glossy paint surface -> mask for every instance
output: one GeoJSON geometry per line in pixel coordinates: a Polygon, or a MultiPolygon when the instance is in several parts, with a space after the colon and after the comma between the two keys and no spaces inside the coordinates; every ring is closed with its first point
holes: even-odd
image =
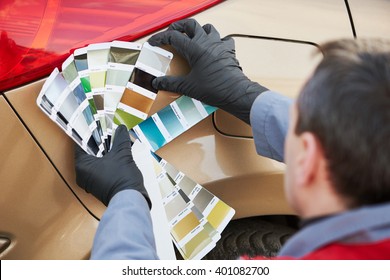
{"type": "MultiPolygon", "coordinates": [[[[88,258],[98,219],[104,213],[105,205],[77,186],[75,178],[72,140],[39,110],[35,101],[47,75],[42,75],[44,68],[38,68],[41,79],[24,85],[2,93],[0,104],[0,114],[3,121],[0,152],[3,166],[0,170],[0,222],[0,251],[0,258],[29,259],[88,258]]],[[[353,38],[352,27],[344,1],[335,0],[323,1],[297,0],[292,1],[274,0],[184,1],[162,1],[127,1],[145,6],[174,3],[193,8],[199,7],[196,3],[221,3],[194,16],[201,24],[212,23],[219,30],[222,37],[233,34],[248,36],[258,36],[262,38],[236,37],[236,53],[245,73],[253,80],[291,97],[295,96],[317,62],[318,56],[312,56],[315,46],[305,43],[293,43],[289,41],[295,40],[317,44],[342,37],[353,38]]],[[[256,155],[250,127],[226,113],[219,110],[159,150],[158,154],[192,179],[202,185],[236,210],[235,218],[292,213],[285,200],[283,190],[284,164],[256,155]]],[[[47,12],[65,20],[63,24],[55,23],[52,16],[41,24],[36,22],[37,18],[18,16],[16,6],[12,17],[7,17],[8,33],[1,36],[0,55],[11,49],[21,56],[8,56],[6,62],[0,56],[0,71],[4,70],[4,63],[17,62],[11,71],[34,65],[33,52],[41,54],[41,59],[54,67],[56,60],[41,49],[30,47],[44,44],[60,47],[66,56],[74,48],[94,42],[102,42],[122,36],[138,43],[145,42],[152,31],[164,26],[170,19],[179,18],[178,14],[168,16],[159,10],[151,14],[164,15],[163,25],[156,25],[137,39],[124,29],[134,26],[130,19],[138,10],[133,7],[126,12],[119,7],[126,1],[111,1],[110,7],[91,5],[91,1],[79,1],[79,9],[71,6],[59,11],[52,6],[60,1],[38,0],[33,3],[47,3],[47,10],[40,10],[29,3],[32,10],[41,16],[47,12]],[[53,36],[44,30],[54,24],[58,27],[56,41],[51,41],[53,36]],[[108,15],[122,20],[110,29],[108,15]],[[92,19],[82,17],[83,12],[94,17],[95,23],[91,23],[92,19]],[[67,42],[72,32],[75,44],[71,46],[67,42]],[[28,27],[30,31],[21,32],[21,26],[28,27]],[[22,38],[18,39],[13,35],[19,32],[22,38]],[[22,47],[22,41],[31,45],[22,47]],[[76,21],[72,14],[79,15],[76,21]],[[9,41],[11,37],[17,44],[9,41]]],[[[389,0],[366,1],[360,0],[349,0],[357,36],[380,36],[389,39],[389,0]]],[[[178,98],[177,94],[160,91],[151,109],[151,115],[178,98]]],[[[188,66],[182,57],[175,53],[169,72],[170,75],[183,75],[189,71],[188,66]]],[[[4,30],[5,10],[20,1],[0,1],[0,30],[4,30]]],[[[15,76],[16,79],[32,78],[23,70],[26,77],[15,76]]],[[[63,0],[60,4],[69,3],[75,5],[76,1],[63,0]]],[[[146,20],[147,15],[139,17],[146,20]]],[[[0,87],[6,85],[2,80],[0,87]]]]}
{"type": "Polygon", "coordinates": [[[164,27],[176,20],[189,16],[221,1],[217,0],[158,0],[150,1],[136,0],[128,1],[124,0],[110,1],[88,0],[84,1],[70,0],[45,0],[27,1],[5,0],[0,2],[0,91],[16,87],[43,77],[51,72],[55,66],[59,66],[72,49],[79,48],[92,43],[108,41],[117,39],[131,41],[164,27]]]}

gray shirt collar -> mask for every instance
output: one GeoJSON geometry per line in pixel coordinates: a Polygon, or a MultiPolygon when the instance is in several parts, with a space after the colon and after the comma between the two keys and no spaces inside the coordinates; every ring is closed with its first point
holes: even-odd
{"type": "Polygon", "coordinates": [[[359,208],[323,219],[307,226],[302,229],[287,241],[280,251],[279,256],[287,256],[300,258],[322,247],[335,242],[348,243],[371,242],[377,241],[386,238],[390,238],[390,203],[380,205],[368,206],[359,208]]]}

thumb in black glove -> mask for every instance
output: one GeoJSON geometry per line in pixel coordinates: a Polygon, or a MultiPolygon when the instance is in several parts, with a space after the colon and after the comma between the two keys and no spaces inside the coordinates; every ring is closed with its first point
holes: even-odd
{"type": "Polygon", "coordinates": [[[171,45],[186,59],[192,69],[188,75],[175,77],[169,76],[160,77],[153,80],[153,86],[157,89],[180,93],[196,99],[210,105],[218,107],[234,115],[249,124],[250,122],[250,110],[254,101],[259,94],[268,89],[256,83],[251,81],[244,75],[238,61],[235,56],[234,42],[233,38],[221,39],[219,33],[211,24],[207,24],[202,27],[198,22],[193,19],[186,19],[173,23],[167,30],[153,36],[149,39],[149,43],[154,46],[159,46],[163,44],[171,45]]]}
{"type": "Polygon", "coordinates": [[[120,125],[116,130],[113,145],[111,150],[101,158],[86,154],[77,144],[75,150],[75,158],[76,180],[77,184],[89,193],[91,193],[107,206],[113,196],[122,190],[131,189],[138,191],[144,196],[151,209],[151,202],[143,183],[143,176],[133,159],[131,148],[131,143],[128,131],[125,125],[120,125]]]}

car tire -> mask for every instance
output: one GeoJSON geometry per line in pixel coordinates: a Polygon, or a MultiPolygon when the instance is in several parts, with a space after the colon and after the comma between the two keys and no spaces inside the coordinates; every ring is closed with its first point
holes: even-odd
{"type": "Polygon", "coordinates": [[[205,260],[233,260],[245,255],[250,257],[259,256],[263,256],[268,258],[275,257],[284,243],[297,231],[298,225],[298,219],[294,216],[268,216],[264,217],[254,217],[234,220],[230,222],[221,235],[221,239],[217,242],[216,247],[203,258],[205,260]]]}

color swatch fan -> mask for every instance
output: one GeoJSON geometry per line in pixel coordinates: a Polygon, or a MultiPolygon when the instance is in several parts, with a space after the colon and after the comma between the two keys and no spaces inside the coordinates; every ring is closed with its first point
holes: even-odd
{"type": "Polygon", "coordinates": [[[153,47],[146,43],[142,45],[129,42],[114,41],[109,43],[92,44],[87,47],[76,50],[62,65],[62,75],[57,68],[52,73],[47,80],[40,93],[37,100],[38,105],[74,140],[87,152],[97,156],[101,156],[110,149],[111,137],[116,127],[121,124],[125,124],[130,129],[147,118],[150,109],[156,97],[157,92],[151,85],[151,81],[156,77],[165,75],[172,57],[171,53],[160,48],[153,47]]]}
{"type": "Polygon", "coordinates": [[[154,165],[158,183],[172,238],[174,243],[184,259],[201,259],[215,246],[217,241],[221,238],[221,233],[235,214],[234,209],[229,206],[217,197],[167,162],[154,154],[154,165]]]}
{"type": "Polygon", "coordinates": [[[153,115],[149,114],[158,92],[152,86],[153,79],[165,75],[173,57],[172,53],[158,47],[153,47],[147,43],[139,44],[130,42],[114,41],[113,42],[94,44],[78,49],[64,61],[61,72],[56,68],[45,82],[37,99],[37,106],[89,154],[100,157],[109,151],[115,130],[119,125],[124,124],[128,128],[133,141],[138,140],[146,145],[153,155],[156,178],[160,187],[161,201],[164,207],[173,242],[185,259],[200,259],[214,247],[222,231],[234,215],[234,210],[198,184],[153,153],[214,112],[217,108],[205,104],[189,97],[182,96],[153,115]]]}

